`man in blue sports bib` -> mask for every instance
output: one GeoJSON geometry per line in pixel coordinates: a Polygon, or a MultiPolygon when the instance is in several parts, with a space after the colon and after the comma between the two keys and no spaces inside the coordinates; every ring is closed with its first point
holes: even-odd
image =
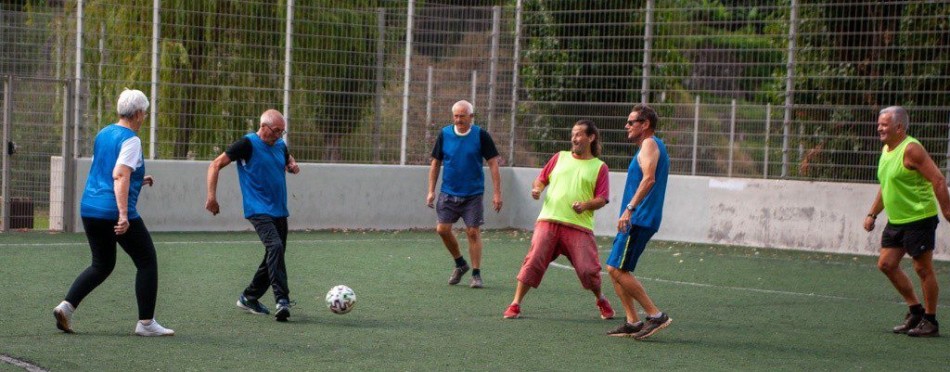
{"type": "Polygon", "coordinates": [[[658,309],[646,292],[642,285],[632,273],[649,240],[658,230],[660,225],[669,171],[670,161],[664,142],[654,135],[659,120],[656,111],[648,105],[638,104],[632,110],[625,125],[628,139],[634,143],[638,149],[629,166],[621,206],[621,211],[617,226],[618,230],[611,253],[607,262],[608,270],[627,317],[623,324],[607,333],[612,336],[629,337],[641,340],[651,336],[671,323],[669,316],[658,309]],[[637,300],[648,316],[645,322],[640,322],[632,301],[637,300]]]}
{"type": "Polygon", "coordinates": [[[269,309],[258,301],[271,286],[277,303],[275,316],[277,321],[286,321],[290,315],[290,303],[285,261],[288,227],[287,189],[285,173],[299,174],[299,168],[282,137],[286,130],[286,121],[279,111],[271,109],[261,114],[259,131],[250,133],[233,143],[213,161],[208,170],[206,209],[214,215],[220,213],[216,195],[217,182],[220,170],[232,162],[238,162],[238,175],[243,201],[244,215],[254,227],[266,249],[264,258],[250,283],[239,297],[236,305],[240,308],[255,314],[265,315],[270,313],[269,309]]]}
{"type": "Polygon", "coordinates": [[[478,126],[473,125],[474,113],[472,104],[463,100],[455,103],[452,108],[453,116],[453,125],[445,126],[440,132],[432,151],[432,158],[428,182],[427,206],[436,209],[438,221],[437,232],[455,262],[455,267],[449,277],[448,284],[455,285],[470,268],[459,250],[459,244],[452,231],[452,226],[460,217],[465,223],[473,272],[470,283],[470,288],[482,288],[483,284],[480,268],[482,247],[482,241],[480,237],[480,226],[484,223],[483,210],[484,177],[483,163],[487,163],[492,175],[493,187],[493,209],[498,213],[502,207],[501,182],[498,162],[499,154],[489,133],[478,126]],[[440,168],[444,168],[441,187],[437,202],[435,190],[440,168]]]}

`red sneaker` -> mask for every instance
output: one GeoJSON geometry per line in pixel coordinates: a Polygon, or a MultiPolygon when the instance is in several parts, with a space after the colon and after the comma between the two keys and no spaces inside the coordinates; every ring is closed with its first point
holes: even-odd
{"type": "Polygon", "coordinates": [[[506,310],[504,313],[504,318],[507,319],[512,319],[519,318],[520,316],[521,309],[519,304],[511,304],[506,310]]]}
{"type": "Polygon", "coordinates": [[[614,316],[614,311],[605,296],[601,298],[597,300],[596,304],[599,309],[600,313],[602,319],[612,319],[614,316]]]}

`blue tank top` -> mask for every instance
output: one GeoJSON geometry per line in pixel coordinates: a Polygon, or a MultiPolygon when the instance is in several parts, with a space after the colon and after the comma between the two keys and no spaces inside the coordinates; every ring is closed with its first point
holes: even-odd
{"type": "MultiPolygon", "coordinates": [[[[659,149],[659,157],[655,173],[655,183],[646,196],[636,208],[631,218],[631,225],[634,225],[658,231],[662,218],[662,213],[669,171],[670,161],[664,142],[655,136],[653,138],[659,149]]],[[[632,199],[643,178],[643,173],[637,160],[640,150],[638,149],[629,166],[621,206],[620,215],[632,199]]]]}
{"type": "Polygon", "coordinates": [[[239,181],[241,188],[245,219],[255,215],[265,215],[277,218],[288,217],[286,177],[285,173],[286,161],[285,157],[286,145],[282,139],[278,139],[274,145],[267,145],[255,132],[244,136],[249,139],[252,146],[252,154],[249,161],[239,160],[237,165],[239,181]]]}
{"type": "MultiPolygon", "coordinates": [[[[133,130],[116,124],[112,124],[100,130],[95,139],[92,163],[81,201],[80,214],[83,217],[118,220],[119,214],[114,188],[113,171],[115,167],[124,142],[137,136],[133,130]]],[[[145,172],[144,161],[141,166],[131,173],[131,177],[128,196],[128,220],[140,218],[136,208],[137,200],[143,183],[145,172]]]]}
{"type": "Polygon", "coordinates": [[[481,151],[481,129],[473,124],[468,134],[460,136],[455,133],[454,124],[442,128],[442,146],[444,171],[442,181],[441,191],[447,194],[459,197],[479,195],[484,193],[484,182],[483,159],[481,151]]]}

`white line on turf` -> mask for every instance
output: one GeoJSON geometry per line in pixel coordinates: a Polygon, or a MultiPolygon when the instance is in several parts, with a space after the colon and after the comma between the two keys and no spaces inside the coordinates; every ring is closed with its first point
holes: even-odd
{"type": "Polygon", "coordinates": [[[48,370],[23,360],[4,354],[0,354],[0,362],[8,363],[14,366],[19,367],[31,372],[46,372],[50,370],[48,370]]]}
{"type": "MultiPolygon", "coordinates": [[[[776,294],[807,297],[823,298],[828,299],[854,301],[866,301],[862,299],[838,296],[818,294],[776,290],[743,287],[723,286],[705,283],[699,283],[644,277],[637,276],[637,279],[657,282],[708,288],[727,289],[732,290],[761,293],[776,294]]],[[[561,269],[570,270],[574,271],[574,267],[553,262],[549,266],[561,269]]],[[[945,305],[938,305],[938,307],[945,308],[950,307],[945,305]]],[[[602,271],[602,275],[609,275],[602,271]]]]}
{"type": "MultiPolygon", "coordinates": [[[[864,264],[860,262],[841,262],[803,258],[787,257],[789,258],[775,257],[765,257],[757,255],[727,254],[717,254],[711,257],[723,257],[756,260],[778,261],[785,262],[790,262],[813,263],[825,265],[838,266],[872,267],[872,265],[864,264]]],[[[670,251],[656,250],[645,250],[643,254],[651,254],[651,255],[668,253],[670,251]]],[[[765,250],[770,250],[790,252],[796,252],[791,250],[785,250],[777,248],[759,248],[765,250]]],[[[599,252],[609,254],[613,248],[598,249],[599,252]]],[[[835,253],[815,252],[813,253],[829,254],[834,255],[839,254],[844,255],[848,253],[835,253]]],[[[693,257],[705,258],[706,257],[698,254],[693,257]]]]}

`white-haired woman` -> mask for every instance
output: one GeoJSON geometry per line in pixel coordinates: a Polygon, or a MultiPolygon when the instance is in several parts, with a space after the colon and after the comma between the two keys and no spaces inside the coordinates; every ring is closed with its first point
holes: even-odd
{"type": "Polygon", "coordinates": [[[153,182],[152,177],[145,174],[141,141],[137,134],[145,119],[149,103],[147,98],[140,90],[126,90],[120,94],[117,105],[119,121],[102,129],[96,136],[92,163],[83,194],[80,212],[84,228],[92,252],[92,264],[75,279],[64,300],[53,309],[58,329],[72,334],[71,316],[82,300],[105,280],[115,268],[117,243],[130,256],[137,269],[135,289],[140,320],[136,323],[135,333],[142,336],[173,336],[175,331],[163,327],[153,319],[157,293],[157,260],[154,245],[142,219],[136,209],[136,203],[143,184],[151,186],[153,182]]]}

